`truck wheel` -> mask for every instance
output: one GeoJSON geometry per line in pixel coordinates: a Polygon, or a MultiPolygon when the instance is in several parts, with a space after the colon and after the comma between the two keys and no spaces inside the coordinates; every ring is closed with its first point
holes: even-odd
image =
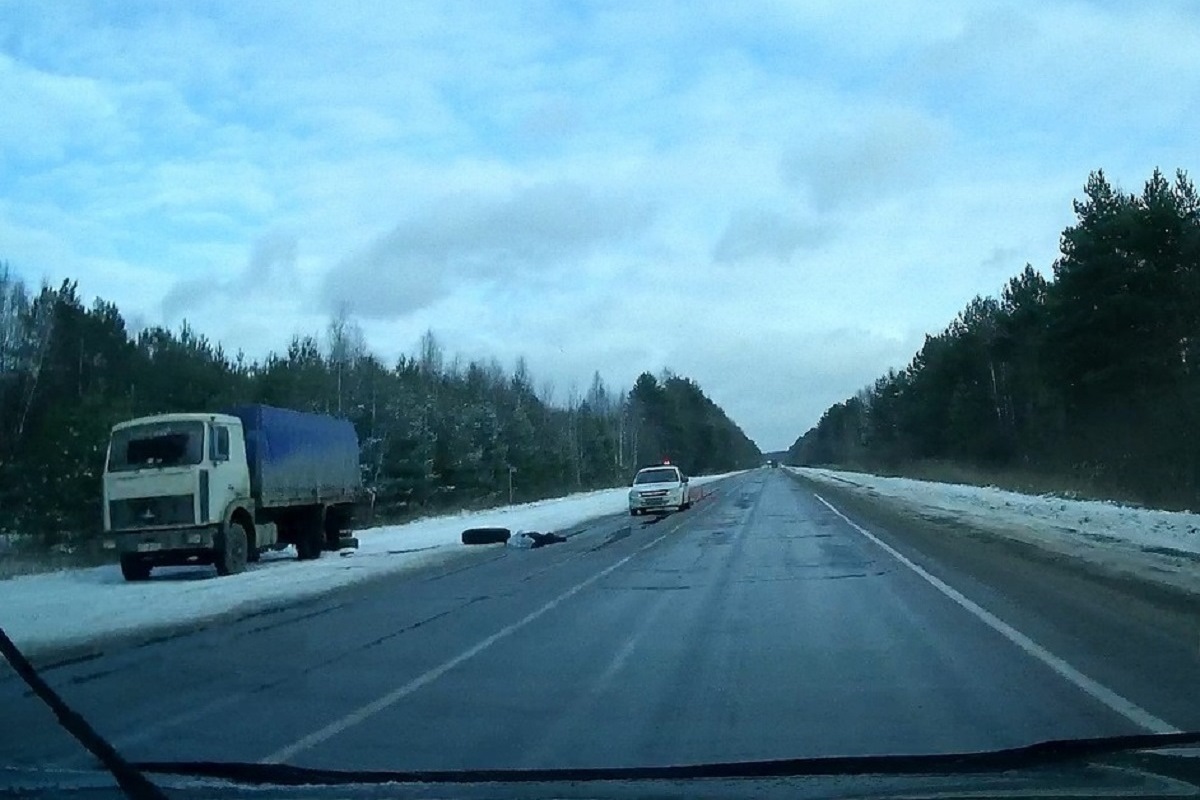
{"type": "Polygon", "coordinates": [[[214,536],[215,564],[219,576],[241,573],[246,569],[248,544],[246,531],[240,522],[232,521],[214,536]]]}
{"type": "Polygon", "coordinates": [[[258,545],[256,534],[252,535],[250,532],[254,530],[253,526],[248,527],[244,524],[241,525],[247,534],[247,542],[246,559],[247,563],[255,563],[259,562],[262,551],[258,545]]]}
{"type": "Polygon", "coordinates": [[[322,552],[324,544],[324,529],[325,509],[321,508],[300,523],[296,543],[297,556],[299,560],[313,560],[319,558],[322,552]]]}
{"type": "Polygon", "coordinates": [[[462,543],[466,545],[478,545],[504,543],[510,538],[511,532],[509,528],[496,527],[469,528],[462,532],[461,537],[462,543]]]}
{"type": "Polygon", "coordinates": [[[346,513],[340,507],[331,507],[326,510],[323,516],[322,528],[324,537],[324,548],[333,551],[340,549],[341,534],[347,519],[346,513]]]}
{"type": "Polygon", "coordinates": [[[149,578],[151,570],[151,566],[135,556],[122,556],[120,560],[120,565],[122,574],[125,580],[130,582],[137,581],[142,581],[149,578]]]}

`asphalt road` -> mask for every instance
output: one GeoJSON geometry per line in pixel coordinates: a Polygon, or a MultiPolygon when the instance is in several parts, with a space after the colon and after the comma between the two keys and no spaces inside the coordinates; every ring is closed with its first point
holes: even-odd
{"type": "MultiPolygon", "coordinates": [[[[1012,550],[901,519],[882,519],[830,496],[823,498],[779,470],[759,470],[721,482],[711,496],[688,511],[659,520],[610,516],[581,527],[564,543],[530,551],[480,547],[449,564],[357,587],[302,604],[48,668],[43,676],[130,759],[273,761],[346,769],[432,769],[633,766],[812,756],[970,751],[1016,746],[1049,739],[1200,728],[1197,676],[1200,628],[1191,612],[1012,550]]],[[[0,671],[0,764],[83,766],[91,761],[8,670],[0,671]]]]}

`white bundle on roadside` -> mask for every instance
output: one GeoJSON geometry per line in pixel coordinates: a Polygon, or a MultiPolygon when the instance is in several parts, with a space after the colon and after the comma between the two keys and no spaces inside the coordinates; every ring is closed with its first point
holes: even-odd
{"type": "Polygon", "coordinates": [[[507,541],[507,546],[512,548],[521,549],[531,549],[534,544],[534,539],[530,536],[528,531],[517,531],[511,535],[507,541]]]}

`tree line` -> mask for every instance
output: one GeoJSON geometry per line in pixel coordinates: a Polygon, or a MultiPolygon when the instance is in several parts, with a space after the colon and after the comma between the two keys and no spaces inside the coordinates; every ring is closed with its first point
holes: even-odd
{"type": "Polygon", "coordinates": [[[579,490],[626,484],[639,466],[669,458],[691,473],[750,467],[760,458],[756,446],[693,381],[670,374],[642,374],[630,391],[614,391],[596,374],[586,392],[570,391],[559,401],[549,384],[537,389],[524,358],[508,371],[497,362],[448,359],[432,331],[423,335],[416,352],[389,365],[368,349],[360,329],[345,313],[333,318],[323,336],[295,335],[286,350],[256,361],[232,354],[185,323],[178,331],[156,326],[132,333],[115,304],[98,299],[86,307],[73,280],[32,293],[5,265],[0,264],[0,532],[37,535],[49,542],[91,535],[100,527],[100,484],[109,429],[117,421],[164,412],[219,410],[238,403],[255,402],[349,418],[359,434],[364,485],[375,493],[377,513],[384,518],[542,498],[579,490]]]}
{"type": "Polygon", "coordinates": [[[854,396],[827,409],[817,425],[795,441],[787,457],[795,464],[828,464],[903,472],[921,462],[934,460],[990,469],[1044,473],[1099,493],[1168,505],[1194,505],[1200,483],[1200,198],[1186,173],[1179,170],[1172,182],[1156,169],[1139,194],[1123,194],[1099,170],[1089,175],[1082,200],[1074,201],[1075,222],[1064,230],[1050,279],[1028,265],[1006,284],[998,297],[975,297],[941,333],[930,335],[905,369],[891,370],[854,396]]]}

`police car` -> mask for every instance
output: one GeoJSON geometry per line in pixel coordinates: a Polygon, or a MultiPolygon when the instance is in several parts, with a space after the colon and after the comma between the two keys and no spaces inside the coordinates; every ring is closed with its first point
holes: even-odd
{"type": "Polygon", "coordinates": [[[688,478],[675,466],[668,463],[645,468],[637,473],[629,492],[629,513],[634,516],[649,513],[665,513],[671,510],[687,510],[691,505],[688,489],[688,478]]]}

